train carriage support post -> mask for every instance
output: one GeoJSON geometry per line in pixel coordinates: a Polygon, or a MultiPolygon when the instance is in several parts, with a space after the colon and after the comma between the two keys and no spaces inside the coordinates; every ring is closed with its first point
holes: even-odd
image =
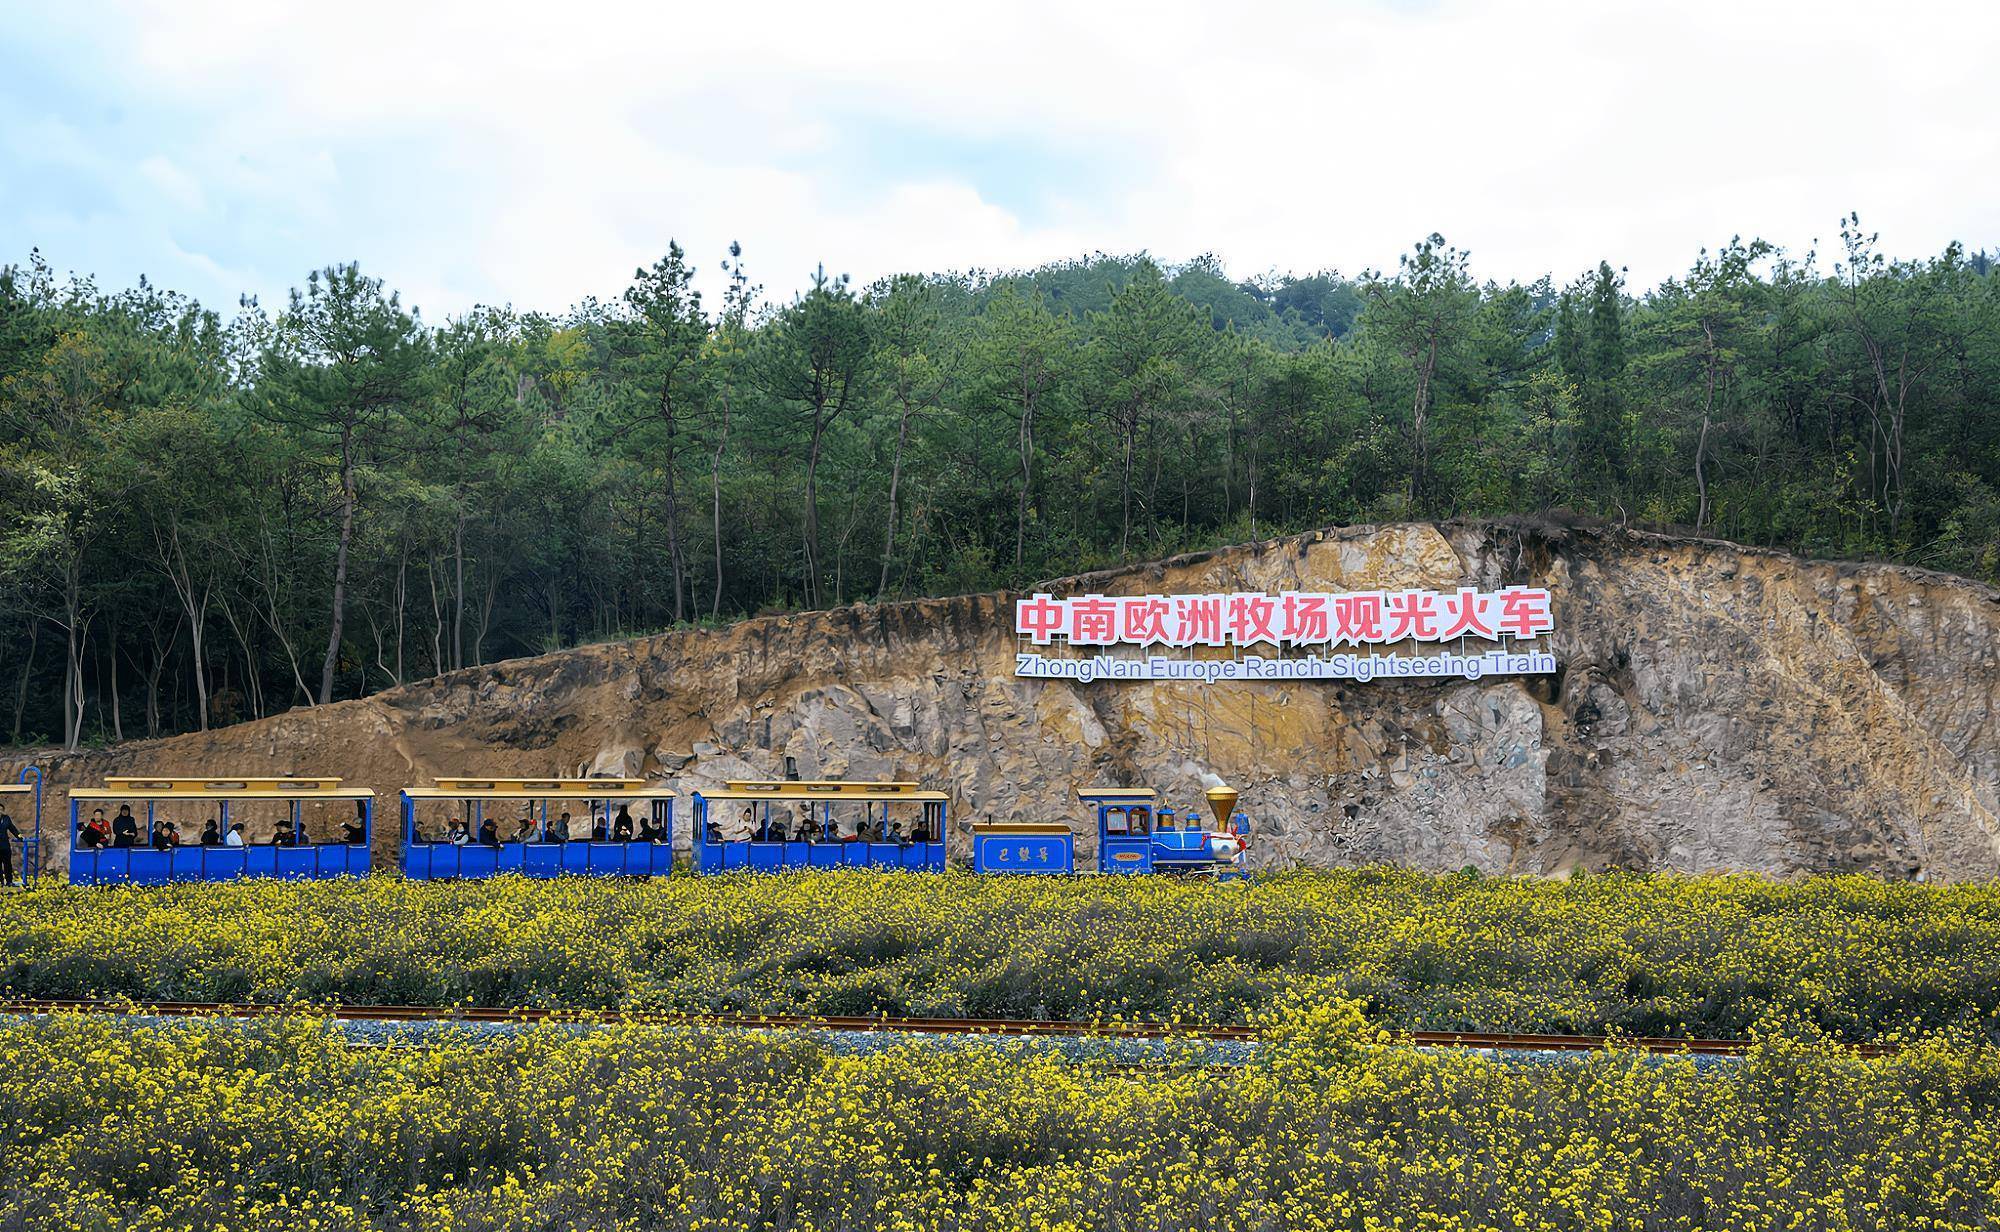
{"type": "MultiPolygon", "coordinates": [[[[41,873],[43,856],[42,813],[42,772],[39,767],[30,765],[22,770],[19,783],[0,785],[0,807],[10,815],[20,831],[21,863],[12,875],[24,885],[32,885],[41,873]],[[28,810],[21,807],[22,803],[28,803],[28,810]],[[24,814],[29,811],[33,814],[31,819],[24,814]]],[[[12,842],[11,838],[0,834],[0,842],[12,842]]]]}
{"type": "MultiPolygon", "coordinates": [[[[70,884],[160,884],[183,881],[226,881],[244,878],[324,879],[370,873],[374,793],[366,789],[346,787],[338,777],[265,776],[108,776],[103,787],[71,790],[69,797],[70,884]],[[145,828],[131,845],[80,846],[84,809],[112,808],[135,802],[144,804],[145,828]],[[198,833],[181,833],[178,845],[155,845],[154,838],[167,819],[158,816],[162,805],[174,810],[201,804],[213,804],[217,841],[203,844],[198,833]],[[247,805],[254,812],[259,806],[282,805],[284,816],[266,842],[246,839],[238,846],[225,843],[236,821],[232,808],[247,805]],[[352,806],[356,822],[342,824],[340,838],[314,842],[308,830],[304,807],[308,802],[352,806]]],[[[189,816],[190,830],[200,820],[189,816]]]]}
{"type": "Polygon", "coordinates": [[[693,867],[701,875],[736,870],[767,872],[806,868],[857,867],[911,871],[944,871],[948,796],[910,781],[856,782],[825,780],[733,780],[720,790],[694,792],[693,867]]]}
{"type": "Polygon", "coordinates": [[[413,880],[486,878],[506,873],[548,879],[566,874],[608,876],[667,876],[673,871],[674,790],[640,778],[497,778],[489,776],[438,777],[432,786],[403,788],[399,794],[405,875],[413,880]],[[419,807],[442,802],[455,806],[465,830],[461,835],[427,836],[418,828],[419,807]],[[585,833],[564,830],[564,811],[551,816],[550,803],[567,801],[586,805],[585,833]],[[502,836],[498,831],[503,819],[494,815],[492,836],[482,841],[489,806],[514,806],[515,818],[505,819],[514,831],[502,836]],[[627,816],[635,807],[644,814],[622,838],[614,829],[614,810],[627,816]]]}

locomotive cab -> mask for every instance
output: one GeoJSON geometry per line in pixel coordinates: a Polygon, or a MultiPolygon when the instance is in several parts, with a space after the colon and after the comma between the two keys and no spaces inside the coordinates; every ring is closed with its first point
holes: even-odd
{"type": "Polygon", "coordinates": [[[1139,788],[1094,788],[1079,792],[1079,800],[1095,813],[1098,834],[1098,872],[1118,874],[1134,874],[1160,872],[1224,875],[1236,873],[1250,833],[1247,815],[1233,811],[1238,793],[1226,787],[1215,787],[1206,792],[1209,810],[1216,818],[1212,825],[1198,806],[1178,811],[1160,805],[1157,791],[1139,788]]]}

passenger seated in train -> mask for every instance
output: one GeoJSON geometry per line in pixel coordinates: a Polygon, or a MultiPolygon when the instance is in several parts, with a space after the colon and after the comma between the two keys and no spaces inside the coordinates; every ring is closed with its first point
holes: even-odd
{"type": "Polygon", "coordinates": [[[168,851],[182,844],[177,825],[171,821],[165,821],[155,827],[151,846],[158,851],[168,851]]]}
{"type": "Polygon", "coordinates": [[[784,827],[782,820],[767,816],[764,820],[753,825],[750,835],[750,841],[757,842],[783,841],[784,827]]]}
{"type": "Polygon", "coordinates": [[[885,841],[891,842],[901,845],[907,845],[910,841],[905,835],[900,821],[895,821],[890,823],[885,841]]]}
{"type": "Polygon", "coordinates": [[[501,844],[497,822],[491,817],[482,818],[477,834],[479,844],[498,848],[501,844]]]}
{"type": "Polygon", "coordinates": [[[620,804],[613,826],[613,841],[622,842],[632,841],[634,834],[634,821],[627,806],[620,804]]]}
{"type": "Polygon", "coordinates": [[[343,841],[351,845],[366,842],[366,828],[364,822],[358,818],[344,823],[343,830],[343,841]]]}
{"type": "Polygon", "coordinates": [[[138,825],[129,805],[121,805],[117,817],[113,820],[111,828],[113,847],[128,848],[138,845],[138,825]]]}
{"type": "Polygon", "coordinates": [[[200,837],[200,845],[206,847],[218,846],[222,844],[222,839],[218,819],[211,818],[205,825],[200,837]]]}
{"type": "Polygon", "coordinates": [[[556,821],[548,823],[545,830],[544,841],[551,843],[565,843],[569,841],[570,835],[571,813],[567,810],[563,810],[556,821]]]}
{"type": "Polygon", "coordinates": [[[271,844],[280,847],[291,847],[299,845],[299,837],[294,828],[288,824],[279,824],[274,827],[271,844]]]}
{"type": "Polygon", "coordinates": [[[610,834],[606,817],[593,808],[590,830],[590,840],[596,842],[602,842],[609,841],[610,834]]]}
{"type": "Polygon", "coordinates": [[[96,810],[89,821],[80,827],[76,839],[77,848],[81,850],[94,850],[103,846],[108,827],[104,819],[102,810],[96,810]]]}
{"type": "Polygon", "coordinates": [[[656,815],[650,813],[640,821],[638,840],[646,842],[667,842],[667,833],[664,821],[656,815]]]}
{"type": "Polygon", "coordinates": [[[240,822],[232,823],[224,839],[224,846],[234,848],[243,848],[246,844],[246,830],[244,824],[240,822]]]}
{"type": "Polygon", "coordinates": [[[470,842],[471,836],[469,828],[460,818],[455,816],[449,819],[446,834],[446,841],[451,844],[461,846],[466,845],[470,842]]]}
{"type": "Polygon", "coordinates": [[[705,824],[704,837],[706,842],[719,843],[723,841],[720,825],[711,819],[705,824]]]}
{"type": "Polygon", "coordinates": [[[527,842],[535,835],[537,824],[531,815],[524,814],[517,819],[516,826],[516,832],[510,841],[519,842],[527,842]]]}

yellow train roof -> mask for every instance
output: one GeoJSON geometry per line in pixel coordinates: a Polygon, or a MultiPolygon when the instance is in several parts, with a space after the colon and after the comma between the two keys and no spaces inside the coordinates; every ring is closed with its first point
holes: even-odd
{"type": "Polygon", "coordinates": [[[869,782],[735,780],[719,791],[697,791],[695,795],[706,800],[782,801],[834,801],[861,802],[878,801],[939,802],[949,800],[945,792],[923,789],[915,782],[869,782]]]}
{"type": "Polygon", "coordinates": [[[872,796],[913,794],[922,791],[921,784],[915,781],[895,780],[888,781],[756,779],[754,780],[726,780],[726,789],[730,791],[753,792],[788,790],[820,795],[865,795],[872,796]]]}
{"type": "Polygon", "coordinates": [[[0,784],[0,794],[28,794],[35,790],[34,786],[29,784],[0,784]]]}
{"type": "Polygon", "coordinates": [[[1078,790],[1077,797],[1082,801],[1119,802],[1129,804],[1153,804],[1158,798],[1158,793],[1152,789],[1134,788],[1091,788],[1078,790]]]}
{"type": "Polygon", "coordinates": [[[608,777],[571,778],[544,776],[523,778],[497,777],[489,775],[436,776],[432,782],[435,788],[462,791],[538,791],[544,794],[560,793],[590,794],[605,790],[635,790],[648,786],[648,780],[642,778],[608,777]]]}
{"type": "Polygon", "coordinates": [[[202,791],[211,792],[295,792],[302,796],[320,794],[339,790],[344,780],[339,777],[326,776],[256,775],[195,775],[167,773],[147,776],[106,776],[103,790],[150,794],[161,792],[180,793],[202,791]]]}
{"type": "MultiPolygon", "coordinates": [[[[676,798],[677,793],[664,785],[642,786],[578,787],[574,790],[552,789],[546,781],[531,781],[527,787],[483,787],[469,784],[461,787],[410,787],[402,789],[402,795],[413,800],[537,801],[551,799],[567,799],[618,802],[630,802],[676,798]]],[[[612,782],[608,780],[595,780],[599,783],[612,782]]]]}
{"type": "Polygon", "coordinates": [[[76,789],[68,792],[70,800],[101,802],[184,800],[275,800],[280,801],[309,800],[337,800],[348,801],[371,800],[375,793],[362,788],[300,789],[264,789],[253,787],[234,789],[219,789],[210,787],[161,789],[137,785],[131,788],[94,788],[76,789]]]}

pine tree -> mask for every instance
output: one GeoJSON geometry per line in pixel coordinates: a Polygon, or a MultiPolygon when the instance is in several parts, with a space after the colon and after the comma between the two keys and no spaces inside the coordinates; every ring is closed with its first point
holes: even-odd
{"type": "Polygon", "coordinates": [[[1584,345],[1579,434],[1579,454],[1585,484],[1598,494],[1610,494],[1623,488],[1625,437],[1623,393],[1627,360],[1623,335],[1622,281],[1607,262],[1600,262],[1589,289],[1588,332],[1584,345]]]}

